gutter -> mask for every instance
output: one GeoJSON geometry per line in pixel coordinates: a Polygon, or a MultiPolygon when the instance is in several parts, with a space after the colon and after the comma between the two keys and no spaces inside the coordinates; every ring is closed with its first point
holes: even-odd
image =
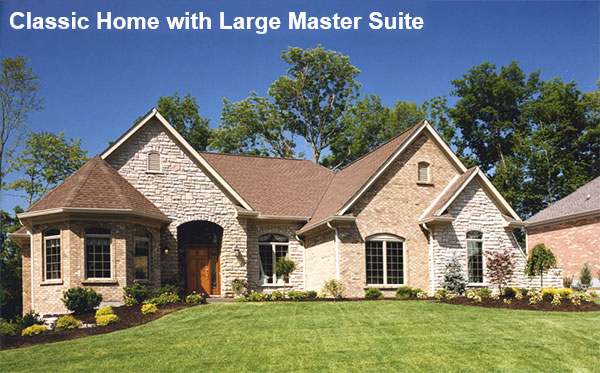
{"type": "Polygon", "coordinates": [[[65,207],[63,208],[56,208],[37,211],[30,212],[26,212],[16,215],[20,219],[30,218],[54,214],[65,213],[107,214],[120,215],[129,215],[152,219],[158,220],[169,224],[173,219],[163,216],[143,212],[135,211],[131,209],[114,209],[92,208],[79,208],[65,207]]]}
{"type": "Polygon", "coordinates": [[[580,219],[590,217],[597,215],[600,215],[600,209],[595,209],[589,211],[572,214],[555,218],[552,218],[534,222],[530,222],[526,221],[524,223],[526,228],[531,228],[544,225],[557,223],[571,220],[576,219],[580,219]]]}
{"type": "Polygon", "coordinates": [[[317,223],[307,228],[303,228],[297,231],[297,234],[303,234],[322,225],[326,225],[329,226],[329,223],[332,222],[336,221],[341,222],[353,222],[357,219],[356,218],[355,216],[332,216],[317,223]]]}
{"type": "Polygon", "coordinates": [[[339,281],[340,279],[339,257],[339,232],[337,228],[332,226],[330,222],[327,222],[326,225],[335,232],[335,247],[336,267],[336,280],[339,281]]]}
{"type": "Polygon", "coordinates": [[[433,295],[434,291],[434,287],[435,283],[434,279],[433,258],[433,231],[425,224],[427,223],[422,223],[421,225],[428,233],[429,249],[429,253],[430,263],[429,268],[430,286],[430,290],[429,295],[433,295]]]}

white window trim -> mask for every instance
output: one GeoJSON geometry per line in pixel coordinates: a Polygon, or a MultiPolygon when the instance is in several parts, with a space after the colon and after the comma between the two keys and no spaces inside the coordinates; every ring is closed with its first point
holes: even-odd
{"type": "Polygon", "coordinates": [[[62,278],[63,270],[62,261],[63,255],[61,235],[59,229],[59,234],[51,236],[43,236],[44,245],[43,256],[42,260],[43,264],[42,269],[43,273],[42,278],[42,283],[52,283],[56,282],[58,283],[62,283],[62,278]],[[47,261],[47,240],[51,240],[54,239],[59,239],[60,255],[60,277],[55,279],[47,279],[47,271],[46,267],[47,261]]]}
{"type": "MultiPolygon", "coordinates": [[[[473,231],[477,231],[481,233],[482,239],[474,239],[466,238],[467,258],[467,286],[479,287],[488,285],[485,274],[486,272],[486,261],[484,253],[485,251],[485,247],[484,232],[477,230],[471,230],[467,232],[467,233],[473,231]],[[470,276],[469,275],[469,262],[468,243],[469,241],[474,242],[481,242],[482,246],[481,252],[482,260],[482,282],[472,282],[468,281],[470,276]]],[[[465,235],[466,236],[466,232],[465,235]]]]}
{"type": "Polygon", "coordinates": [[[417,181],[418,183],[429,184],[431,183],[431,176],[430,172],[431,164],[425,161],[421,161],[417,163],[417,181]],[[422,164],[426,165],[426,167],[427,175],[426,180],[421,180],[420,177],[420,165],[422,165],[422,164]]]}
{"type": "Polygon", "coordinates": [[[150,237],[148,237],[150,234],[146,232],[147,236],[135,236],[134,232],[134,256],[133,254],[134,260],[134,282],[143,282],[147,281],[147,282],[151,281],[152,277],[152,241],[150,237]],[[143,242],[148,242],[148,277],[141,279],[136,278],[135,273],[135,251],[136,243],[140,241],[143,242]]]}
{"type": "Polygon", "coordinates": [[[113,282],[116,280],[115,275],[115,244],[114,240],[112,236],[112,229],[110,234],[88,234],[84,233],[84,264],[83,268],[84,272],[84,282],[93,282],[102,283],[113,282]],[[87,246],[86,242],[88,237],[93,238],[109,238],[110,246],[110,251],[111,277],[88,277],[87,270],[87,246]]]}
{"type": "MultiPolygon", "coordinates": [[[[384,283],[380,284],[373,284],[367,282],[367,287],[373,287],[390,288],[406,286],[407,281],[406,262],[406,241],[399,237],[393,235],[385,234],[380,234],[367,238],[365,242],[370,241],[383,242],[383,271],[384,283]],[[387,284],[387,242],[402,242],[402,257],[403,261],[402,265],[403,269],[403,282],[400,284],[387,284]]],[[[366,254],[366,244],[365,246],[365,256],[366,254]]],[[[365,259],[365,267],[366,265],[366,257],[365,259]]],[[[366,274],[366,266],[365,268],[365,276],[366,274]]]]}
{"type": "Polygon", "coordinates": [[[272,286],[277,286],[275,287],[283,286],[284,282],[282,278],[278,278],[276,271],[276,246],[287,246],[286,254],[285,258],[289,258],[289,241],[287,242],[259,242],[259,246],[264,246],[271,245],[273,264],[273,283],[269,283],[265,282],[266,277],[263,275],[262,264],[262,260],[260,256],[260,249],[259,252],[259,263],[260,269],[259,267],[260,284],[265,287],[272,286]]]}
{"type": "Polygon", "coordinates": [[[162,158],[161,154],[157,151],[151,151],[147,154],[146,165],[146,173],[150,173],[159,174],[163,173],[162,162],[162,158]],[[159,170],[154,170],[150,169],[150,157],[152,154],[156,154],[158,156],[158,160],[159,170]]]}

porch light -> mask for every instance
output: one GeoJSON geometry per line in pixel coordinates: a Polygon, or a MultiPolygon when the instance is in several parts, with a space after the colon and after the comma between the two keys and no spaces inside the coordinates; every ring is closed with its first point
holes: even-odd
{"type": "Polygon", "coordinates": [[[238,248],[234,248],[234,253],[237,257],[238,256],[240,255],[240,249],[238,248]]]}
{"type": "Polygon", "coordinates": [[[163,254],[166,255],[168,254],[169,250],[168,246],[167,248],[166,246],[163,250],[163,254]]]}

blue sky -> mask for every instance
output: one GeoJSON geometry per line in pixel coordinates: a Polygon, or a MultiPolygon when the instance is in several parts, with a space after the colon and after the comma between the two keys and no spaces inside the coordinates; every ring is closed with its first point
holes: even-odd
{"type": "MultiPolygon", "coordinates": [[[[452,79],[458,78],[472,66],[488,61],[502,66],[515,59],[527,73],[540,69],[542,78],[547,79],[557,76],[566,81],[575,80],[583,92],[593,90],[599,77],[600,2],[596,1],[331,1],[288,1],[274,0],[236,1],[185,1],[181,0],[141,1],[63,1],[0,0],[0,57],[25,55],[42,83],[40,94],[45,100],[45,109],[30,116],[29,130],[65,131],[68,137],[80,138],[90,157],[97,154],[130,127],[133,120],[155,106],[159,96],[190,93],[199,100],[201,115],[210,118],[212,127],[218,126],[223,97],[236,101],[245,98],[252,89],[263,95],[272,82],[285,71],[286,65],[280,58],[280,52],[290,46],[310,48],[319,44],[349,56],[352,63],[362,71],[358,79],[362,83],[361,94],[378,93],[386,105],[393,105],[398,99],[420,103],[433,97],[450,93],[452,79]],[[155,16],[160,18],[162,27],[157,30],[134,31],[122,30],[12,30],[9,25],[10,14],[17,12],[32,12],[33,16],[68,16],[73,12],[94,20],[97,12],[111,11],[114,16],[155,16]],[[304,31],[287,29],[287,16],[290,11],[305,11],[314,16],[363,16],[359,30],[304,31]],[[260,36],[253,31],[218,30],[217,23],[220,10],[230,20],[236,16],[279,16],[283,23],[281,28],[260,36]],[[368,26],[368,15],[375,10],[391,17],[401,12],[424,18],[424,27],[420,30],[371,30],[368,26]],[[186,12],[203,12],[213,19],[213,30],[169,31],[164,16],[179,16],[186,12]]],[[[7,210],[24,200],[3,192],[1,208],[7,210]]]]}

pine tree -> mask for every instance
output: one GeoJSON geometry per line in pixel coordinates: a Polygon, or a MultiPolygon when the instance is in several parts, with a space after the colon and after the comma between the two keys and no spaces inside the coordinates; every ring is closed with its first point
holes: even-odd
{"type": "Polygon", "coordinates": [[[442,285],[447,291],[458,294],[463,294],[466,287],[467,281],[464,275],[462,267],[457,257],[454,255],[446,265],[444,276],[444,280],[442,285]]]}
{"type": "Polygon", "coordinates": [[[592,278],[592,271],[589,262],[585,262],[582,267],[580,272],[579,283],[581,285],[585,286],[586,288],[590,286],[591,286],[592,278]]]}

